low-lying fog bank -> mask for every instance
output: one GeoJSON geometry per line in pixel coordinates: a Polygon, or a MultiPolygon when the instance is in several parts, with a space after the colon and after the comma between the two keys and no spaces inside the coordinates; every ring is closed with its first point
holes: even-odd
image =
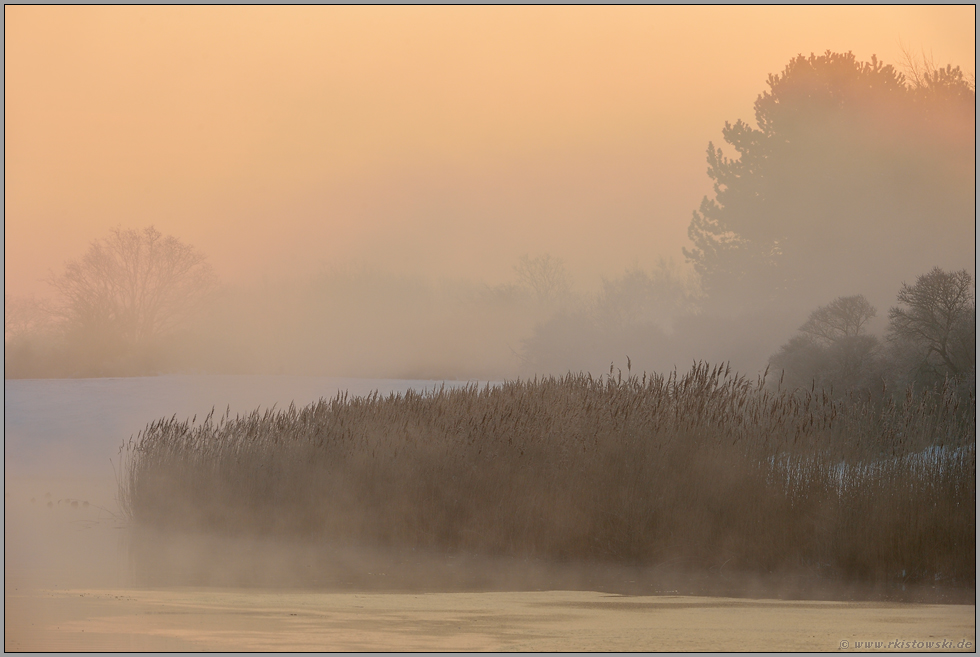
{"type": "Polygon", "coordinates": [[[361,543],[266,536],[236,537],[132,527],[118,506],[119,445],[158,417],[204,417],[214,407],[233,416],[260,408],[298,406],[348,390],[350,395],[432,390],[439,382],[330,379],[316,377],[168,376],[120,379],[5,381],[5,648],[9,650],[475,650],[833,650],[843,641],[947,639],[954,645],[975,639],[975,590],[938,583],[859,585],[825,577],[818,566],[807,572],[746,573],[723,561],[706,570],[676,557],[641,566],[590,561],[489,555],[466,550],[384,548],[361,543]],[[902,623],[902,637],[893,636],[896,621],[902,623]]]}
{"type": "Polygon", "coordinates": [[[184,422],[165,418],[153,422],[125,447],[120,493],[123,510],[136,527],[173,532],[378,545],[392,549],[649,567],[674,564],[692,572],[719,570],[889,588],[926,585],[972,589],[975,584],[975,409],[972,395],[953,386],[910,393],[900,402],[855,396],[839,399],[823,392],[773,390],[720,368],[700,364],[686,374],[601,377],[575,375],[399,396],[339,397],[302,408],[184,422]]]}
{"type": "MultiPolygon", "coordinates": [[[[119,379],[5,381],[6,572],[19,581],[70,586],[93,584],[306,586],[411,588],[428,582],[444,588],[585,588],[629,592],[625,580],[646,581],[637,592],[678,589],[674,574],[683,573],[687,593],[747,594],[761,574],[768,594],[800,597],[869,596],[951,600],[970,587],[954,546],[917,561],[918,571],[903,572],[917,541],[892,541],[887,527],[860,522],[851,515],[877,514],[874,500],[902,489],[907,508],[893,519],[917,516],[920,498],[937,485],[953,492],[937,501],[951,520],[968,496],[956,473],[973,463],[973,450],[955,449],[966,429],[945,398],[866,417],[867,409],[831,400],[780,400],[763,390],[757,401],[737,379],[697,369],[685,378],[645,384],[635,380],[506,385],[478,395],[472,387],[444,398],[416,396],[393,405],[384,401],[385,394],[459,387],[462,383],[271,376],[177,376],[119,379]],[[215,472],[208,485],[222,487],[238,481],[237,507],[211,508],[193,496],[208,495],[191,476],[166,498],[145,497],[144,503],[163,505],[135,532],[119,498],[120,490],[136,492],[122,444],[156,418],[203,418],[213,410],[229,416],[332,397],[344,389],[348,400],[379,390],[376,400],[335,416],[330,411],[308,429],[328,439],[350,421],[341,434],[369,431],[350,445],[348,469],[359,477],[335,492],[352,497],[346,518],[336,516],[337,500],[278,500],[286,491],[317,496],[316,480],[282,471],[295,485],[268,491],[271,517],[250,498],[275,481],[257,471],[243,480],[243,471],[215,472]],[[736,494],[783,514],[783,524],[750,530],[750,516],[717,513],[736,494]],[[463,459],[463,478],[424,479],[437,488],[418,490],[416,467],[441,469],[443,448],[463,459]],[[856,550],[869,541],[890,545],[880,573],[867,570],[856,550]],[[311,532],[283,531],[296,511],[310,514],[311,532]],[[685,482],[706,468],[713,483],[696,494],[685,482]],[[725,449],[723,478],[713,444],[728,435],[739,446],[725,449]],[[665,507],[643,491],[659,482],[674,502],[665,507]],[[228,531],[229,513],[253,513],[239,531],[228,531]],[[208,526],[221,532],[202,537],[198,521],[211,511],[220,512],[208,526]],[[604,436],[578,436],[583,413],[597,416],[584,423],[604,436]],[[467,559],[492,565],[469,572],[454,565],[467,559]],[[422,442],[399,455],[403,432],[422,442]],[[624,534],[629,523],[648,517],[660,521],[662,531],[644,522],[624,534]],[[378,518],[358,517],[378,495],[378,518]],[[683,473],[694,453],[700,454],[698,472],[683,473]],[[391,411],[409,423],[386,428],[391,411]],[[386,532],[378,529],[379,517],[397,520],[386,532]],[[845,584],[851,571],[865,581],[860,587],[845,584]],[[739,422],[724,420],[732,409],[747,415],[739,422]],[[377,572],[398,571],[397,579],[376,580],[377,572]],[[560,502],[569,495],[583,502],[572,509],[560,502]],[[500,470],[511,451],[516,471],[500,470]],[[841,480],[843,458],[850,462],[848,482],[841,480]],[[516,403],[523,411],[508,421],[507,409],[516,403]],[[490,494],[496,480],[513,489],[490,494]],[[212,564],[210,554],[239,555],[212,564]],[[948,447],[920,452],[938,439],[948,447]],[[171,517],[188,503],[193,514],[171,517]],[[583,490],[565,490],[568,476],[583,490]],[[597,452],[584,460],[574,449],[597,452]],[[616,471],[619,484],[602,477],[616,471]],[[281,520],[261,530],[266,518],[281,520]],[[477,406],[487,412],[469,419],[477,406]],[[650,435],[637,444],[631,435],[650,435]]],[[[293,414],[281,418],[284,443],[268,466],[282,469],[292,462],[302,429],[293,414]]],[[[242,467],[261,465],[250,452],[241,452],[242,467]]],[[[191,444],[173,458],[201,458],[191,444]]]]}
{"type": "Polygon", "coordinates": [[[172,376],[101,379],[5,380],[4,428],[5,574],[9,586],[121,586],[131,583],[126,525],[117,501],[120,445],[156,417],[203,417],[215,407],[232,414],[247,413],[257,408],[286,407],[291,403],[304,404],[348,390],[353,395],[364,395],[379,389],[382,393],[429,389],[442,383],[427,381],[389,380],[288,376],[172,376]]]}

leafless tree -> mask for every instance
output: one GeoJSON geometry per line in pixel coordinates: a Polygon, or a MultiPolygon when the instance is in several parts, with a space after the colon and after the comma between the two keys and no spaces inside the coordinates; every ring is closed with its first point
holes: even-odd
{"type": "Polygon", "coordinates": [[[965,269],[950,273],[936,267],[928,273],[918,277],[914,285],[903,284],[896,300],[904,306],[890,308],[890,334],[892,338],[919,345],[925,352],[926,359],[937,358],[949,374],[956,376],[975,366],[975,328],[976,318],[975,285],[972,277],[965,269]]]}
{"type": "Polygon", "coordinates": [[[806,322],[800,327],[800,331],[827,344],[834,344],[845,338],[858,336],[864,331],[868,322],[876,316],[876,308],[862,295],[856,295],[845,297],[838,297],[830,303],[813,311],[806,322]]]}
{"type": "MultiPolygon", "coordinates": [[[[943,67],[938,65],[932,52],[927,53],[923,48],[920,55],[916,55],[910,48],[902,44],[901,49],[902,55],[900,63],[900,67],[912,88],[916,90],[924,90],[940,85],[954,74],[954,68],[950,65],[943,67]]],[[[963,79],[969,89],[975,92],[975,73],[971,74],[963,74],[963,79]]]]}
{"type": "Polygon", "coordinates": [[[61,275],[49,280],[61,296],[62,305],[60,312],[70,330],[105,332],[132,344],[144,344],[175,329],[198,307],[215,285],[215,275],[203,254],[172,236],[164,236],[152,226],[141,231],[116,228],[111,230],[109,237],[92,242],[87,251],[80,259],[69,261],[61,275]]]}
{"type": "Polygon", "coordinates": [[[532,258],[527,255],[521,256],[515,269],[519,285],[528,289],[535,295],[537,301],[545,305],[557,305],[567,300],[571,290],[567,272],[561,259],[546,255],[532,258]]]}
{"type": "Polygon", "coordinates": [[[867,389],[873,377],[879,355],[879,343],[876,337],[866,333],[866,325],[876,314],[876,310],[861,294],[836,299],[812,312],[807,320],[798,330],[802,333],[794,337],[770,358],[770,364],[783,371],[789,388],[814,385],[843,394],[850,390],[867,389]]]}

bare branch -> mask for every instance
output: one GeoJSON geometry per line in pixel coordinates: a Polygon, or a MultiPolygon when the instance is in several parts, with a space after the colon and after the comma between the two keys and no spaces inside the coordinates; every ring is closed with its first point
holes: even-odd
{"type": "Polygon", "coordinates": [[[203,254],[172,236],[163,236],[152,226],[140,231],[117,228],[110,230],[110,237],[92,242],[87,252],[79,259],[68,262],[62,275],[49,281],[62,297],[61,317],[73,330],[104,331],[132,344],[145,343],[173,331],[199,306],[215,283],[215,277],[203,254]]]}

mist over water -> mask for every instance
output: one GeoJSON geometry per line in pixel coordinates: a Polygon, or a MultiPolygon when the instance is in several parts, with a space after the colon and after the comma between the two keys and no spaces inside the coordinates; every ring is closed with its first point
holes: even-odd
{"type": "Polygon", "coordinates": [[[422,381],[283,376],[164,376],[123,378],[5,381],[4,422],[5,498],[5,571],[8,587],[43,587],[134,586],[132,555],[135,538],[127,532],[128,522],[119,503],[118,479],[124,468],[121,446],[145,427],[152,417],[204,418],[214,410],[215,415],[245,415],[257,409],[287,408],[292,404],[304,405],[342,393],[364,396],[377,391],[383,394],[430,390],[434,383],[422,381]]]}
{"type": "Polygon", "coordinates": [[[601,7],[6,8],[5,295],[5,590],[7,602],[29,590],[225,588],[363,592],[584,590],[634,595],[706,595],[975,603],[976,210],[975,7],[601,7]]]}
{"type": "MultiPolygon", "coordinates": [[[[5,385],[5,570],[9,589],[43,587],[58,589],[115,586],[231,586],[369,591],[582,589],[641,594],[673,592],[825,598],[905,595],[904,589],[869,587],[787,570],[765,578],[738,570],[689,570],[693,559],[714,559],[707,544],[697,551],[660,556],[654,568],[617,559],[555,559],[529,553],[522,557],[478,547],[480,535],[492,536],[495,524],[481,525],[477,517],[469,520],[477,534],[460,536],[473,547],[416,546],[407,549],[396,541],[364,540],[363,531],[384,533],[377,521],[412,503],[401,494],[391,495],[382,514],[357,511],[354,497],[345,512],[351,531],[325,534],[254,532],[249,528],[258,517],[244,517],[238,530],[227,525],[231,508],[222,511],[216,498],[185,509],[183,526],[133,525],[119,497],[135,454],[128,438],[146,429],[146,418],[195,418],[199,426],[214,407],[216,415],[245,416],[258,407],[261,411],[332,398],[339,392],[361,395],[433,391],[433,382],[282,376],[166,376],[87,380],[7,381],[5,385]],[[192,516],[216,511],[221,531],[193,529],[192,516]]],[[[419,452],[403,454],[401,475],[395,468],[379,486],[395,486],[402,475],[410,477],[432,448],[432,478],[442,477],[437,445],[424,435],[419,452]]],[[[730,459],[713,480],[722,486],[738,486],[747,474],[730,459]]],[[[949,602],[958,589],[935,592],[915,585],[906,595],[949,602]]],[[[579,493],[604,496],[603,473],[596,469],[586,476],[601,477],[579,493]]],[[[186,504],[187,483],[170,493],[174,510],[186,504]]],[[[294,489],[310,484],[298,470],[291,479],[278,482],[294,489]]],[[[520,435],[528,449],[550,462],[529,435],[520,435]]],[[[287,504],[274,513],[285,523],[297,509],[287,504]]],[[[539,538],[561,545],[569,536],[545,533],[539,538]]],[[[628,543],[609,546],[611,556],[632,548],[628,543]]],[[[323,472],[316,476],[326,485],[340,474],[323,472]]],[[[351,494],[339,480],[335,496],[351,494]]],[[[545,419],[533,413],[517,423],[545,419]]],[[[493,506],[491,498],[466,502],[493,506]]],[[[338,510],[337,498],[322,507],[338,510]]],[[[445,382],[447,390],[468,384],[445,382]]],[[[411,519],[397,525],[411,531],[411,519]]],[[[355,470],[362,467],[356,459],[347,465],[355,470]]],[[[640,468],[644,458],[627,459],[640,468]]],[[[550,476],[551,465],[536,476],[550,476]]],[[[570,522],[549,515],[549,522],[570,522]]],[[[693,506],[689,521],[699,513],[693,506]]]]}

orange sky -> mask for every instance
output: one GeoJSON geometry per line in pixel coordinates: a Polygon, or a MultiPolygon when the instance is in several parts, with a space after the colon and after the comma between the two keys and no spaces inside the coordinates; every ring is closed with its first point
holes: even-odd
{"type": "Polygon", "coordinates": [[[718,141],[725,120],[747,119],[769,73],[779,73],[792,56],[831,49],[898,64],[904,46],[975,73],[975,7],[232,7],[7,7],[5,11],[5,290],[7,294],[46,293],[42,279],[114,226],[141,227],[151,224],[202,249],[225,281],[256,275],[299,274],[335,264],[359,263],[428,276],[456,276],[498,283],[509,278],[518,255],[549,253],[563,258],[582,283],[666,256],[680,261],[690,215],[710,188],[704,159],[708,140],[718,141]]]}

